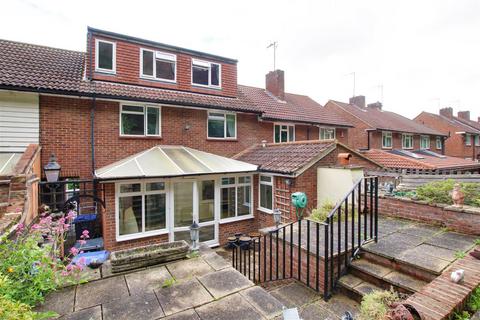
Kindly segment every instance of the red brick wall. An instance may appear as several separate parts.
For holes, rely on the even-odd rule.
[[[379,197],[379,213],[383,215],[417,221],[449,228],[455,231],[469,234],[480,235],[480,217],[479,213],[469,213],[463,210],[453,210],[432,205],[424,204],[407,200],[397,199],[389,197]]]
[[[197,57],[191,55],[160,49],[146,45],[140,45],[124,40],[111,39],[107,37],[94,35],[91,40],[92,56],[92,63],[93,79],[100,80],[133,84],[138,85],[203,93],[227,96],[237,96],[237,68],[236,64],[230,64],[213,59]],[[177,84],[152,80],[140,79],[140,48],[160,51],[177,55]],[[211,89],[192,86],[191,81],[191,72],[192,58],[197,58],[205,61],[221,63],[221,89]],[[110,74],[95,72],[95,38],[116,42],[116,74]],[[87,75],[89,75],[89,68],[90,60],[87,54]]]

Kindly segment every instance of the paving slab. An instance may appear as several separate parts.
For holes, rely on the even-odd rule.
[[[253,283],[236,270],[232,268],[230,268],[214,272],[198,277],[198,279],[213,296],[217,299],[241,290],[245,289],[254,285]]]
[[[412,235],[423,238],[428,238],[442,232],[438,227],[428,225],[424,224],[418,224],[416,225],[411,225],[404,228],[399,229],[398,232],[406,234]]]
[[[382,266],[383,265],[373,263],[365,259],[360,259],[352,261],[352,266],[361,270],[371,275],[382,277],[386,275],[392,271],[390,268]]]
[[[75,310],[86,308],[129,296],[127,286],[123,276],[117,276],[88,283],[77,286]]]
[[[440,247],[441,247],[455,251],[466,251],[470,249],[474,246],[474,237],[452,232],[446,232],[435,236],[427,240],[426,243]]]
[[[118,300],[111,301],[103,304],[103,320],[128,320],[132,319],[153,320],[165,316],[160,306],[154,293],[147,293],[143,295],[138,295],[122,298]]]
[[[216,320],[242,320],[263,319],[262,314],[259,312],[251,305],[238,293],[232,295],[197,308],[196,311],[201,319]]]
[[[405,243],[409,245],[409,247],[416,246],[417,246],[424,242],[424,237],[405,233],[403,233],[399,231],[399,232],[394,233],[387,236],[382,239],[383,242],[391,243],[400,242]],[[406,229],[401,229],[404,230]]]
[[[39,306],[35,308],[36,311],[41,312],[53,311],[60,315],[68,314],[74,311],[75,291],[75,286],[72,286],[53,292],[46,296],[44,303]]]
[[[271,295],[264,289],[258,286],[255,286],[248,289],[239,292],[241,295],[264,316],[270,319],[280,314],[283,308],[283,304]]]
[[[142,294],[149,291],[153,292],[154,289],[158,289],[162,287],[164,281],[171,278],[171,276],[166,267],[162,266],[160,267],[151,268],[127,274],[125,276],[126,281],[131,295],[135,295]]]
[[[200,320],[199,316],[198,315],[194,309],[190,309],[164,318],[166,320]]]
[[[355,318],[359,313],[359,304],[355,301],[341,294],[335,294],[332,298],[328,300],[326,308],[334,314],[339,317],[345,314],[346,311],[349,311]]]
[[[339,318],[338,317],[334,315],[329,311],[319,304],[317,303],[313,303],[303,307],[300,311],[300,318],[303,320],[336,320]]]
[[[398,272],[399,271],[393,271],[383,277],[385,279],[392,283],[401,287],[410,289],[416,292],[420,291],[427,283],[427,282],[420,280],[406,274]]]
[[[101,279],[101,268],[95,268],[85,267],[83,271],[82,275],[86,281],[92,281]]]
[[[421,244],[421,245],[411,249],[410,252],[418,252],[419,254],[423,254],[437,258],[439,258],[447,261],[452,262],[456,259],[455,256],[455,251],[453,250],[448,249],[429,244]]]
[[[440,274],[450,263],[449,261],[423,254],[423,253],[413,250],[406,250],[402,255],[398,257],[398,260],[406,262],[436,274]]]
[[[167,269],[176,280],[190,279],[196,276],[201,276],[214,271],[201,257],[183,260],[167,265]]]
[[[167,288],[156,289],[155,292],[162,307],[166,315],[169,315],[202,305],[214,300],[210,294],[195,278],[172,286]]]
[[[216,253],[214,252],[209,252],[209,253],[202,255],[202,257],[205,261],[208,264],[216,271],[231,267],[231,263],[230,263],[222,257]]]
[[[60,318],[62,320],[102,320],[102,311],[101,306],[96,306],[89,308],[80,310],[73,313],[71,313]]]
[[[363,248],[368,251],[387,257],[391,258],[395,258],[399,257],[407,250],[413,246],[409,243],[400,241],[396,241],[386,240],[389,236],[388,236],[379,241],[376,243],[370,243],[364,246]]]
[[[310,303],[321,298],[317,293],[303,285],[299,283],[296,282],[283,286],[270,292],[275,298],[288,308],[299,307],[306,304]]]

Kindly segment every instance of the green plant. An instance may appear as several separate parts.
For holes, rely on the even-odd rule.
[[[310,219],[318,222],[322,222],[325,221],[329,213],[334,209],[335,205],[334,203],[329,200],[325,200],[325,201],[319,208],[315,208],[311,210]]]
[[[365,295],[362,300],[360,307],[360,311],[359,320],[384,320],[386,315],[387,315],[388,309],[391,304],[400,300],[399,295],[392,290],[390,291],[374,291],[370,293]]]
[[[479,310],[480,310],[480,287],[477,287],[473,292],[471,296],[468,301],[467,305],[468,309],[472,311],[473,314]]]
[[[451,196],[454,186],[456,182],[452,179],[448,179],[441,181],[431,182],[417,188],[417,199],[426,201],[430,203],[453,204]],[[480,206],[480,183],[460,183],[461,189],[465,195],[465,199],[464,201],[465,205],[476,206]]]
[[[453,318],[455,320],[470,320],[470,315],[467,311],[463,311],[461,312],[455,312]]]
[[[0,295],[0,319],[5,320],[32,320],[53,318],[59,315],[53,312],[48,312],[40,313],[32,311],[32,307],[30,305],[22,303],[17,301],[13,301],[5,297]]]
[[[171,277],[165,280],[164,281],[162,285],[162,288],[169,288],[171,287],[176,283],[176,279],[173,277]]]
[[[189,259],[191,259],[196,258],[200,256],[198,251],[190,251],[192,252],[188,253],[186,257]]]
[[[479,239],[475,239],[474,242],[475,245],[478,246],[480,245],[480,237]]]
[[[465,257],[466,255],[466,253],[462,251],[456,251],[454,255],[456,259],[461,259]]]

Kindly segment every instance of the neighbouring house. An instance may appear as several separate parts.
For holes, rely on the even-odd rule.
[[[445,141],[445,154],[466,159],[479,160],[480,158],[480,122],[471,121],[469,111],[458,112],[458,116],[453,116],[453,108],[449,107],[447,108],[440,109],[439,114],[436,114],[425,112],[420,113],[414,120],[417,122],[435,129],[443,133],[448,137]]]
[[[229,234],[257,230],[257,209],[263,201],[256,196],[266,181],[258,178],[257,165],[230,158],[256,144],[282,144],[302,140],[327,140],[335,138],[344,143],[348,141],[347,131],[351,124],[338,115],[328,112],[310,97],[284,92],[284,71],[276,70],[266,75],[266,89],[237,85],[237,60],[92,28],[88,28],[86,53],[3,40],[0,41],[0,91],[6,94],[35,94],[38,100],[41,161],[44,166],[53,152],[62,166],[61,180],[92,179],[101,184],[105,208],[102,214],[102,226],[105,249],[112,250],[131,247],[149,243],[185,239],[192,221],[199,221],[201,240],[212,245],[223,243]],[[65,198],[79,190],[65,190]],[[338,161],[334,156],[331,166]]]
[[[324,107],[327,111],[336,113],[349,122],[353,124],[353,128],[349,128],[347,145],[360,151],[365,155],[387,168],[411,171],[423,170],[434,171],[449,171],[462,172],[467,171],[471,172],[480,170],[480,164],[451,153],[445,143],[448,139],[449,133],[439,128],[411,120],[396,113],[384,110],[380,102],[373,103],[366,105],[364,96],[357,96],[350,99],[349,103],[345,103],[331,100]]]

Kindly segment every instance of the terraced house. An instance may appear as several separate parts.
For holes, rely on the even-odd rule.
[[[284,92],[284,71],[276,70],[266,74],[266,88],[256,88],[237,84],[237,60],[88,27],[86,52],[79,52],[9,41],[0,40],[0,110],[11,113],[23,112],[23,117],[5,118],[8,135],[2,138],[2,153],[21,154],[29,144],[40,144],[42,167],[48,163],[51,154],[55,154],[61,166],[61,179],[92,179],[101,184],[105,207],[101,217],[105,249],[111,250],[151,243],[189,238],[189,227],[194,220],[200,223],[200,241],[213,245],[225,242],[227,235],[259,229],[259,221],[271,221],[272,211],[286,201],[277,193],[295,190],[295,179],[307,172],[311,173],[296,187],[313,186],[309,197],[313,206],[316,202],[316,171],[306,169],[339,164],[338,153],[351,153],[349,166],[355,164],[378,167],[377,163],[347,148],[349,122],[331,112],[326,112],[322,106],[307,96]],[[275,170],[261,164],[273,157],[287,164],[300,156],[304,156],[294,169]],[[262,160],[248,162],[251,157],[231,159],[236,155],[256,147],[262,150]],[[293,209],[284,204],[281,208],[284,219],[292,219]],[[276,145],[294,148],[297,152],[277,153]],[[79,187],[66,184],[64,200]],[[19,101],[26,101],[29,109],[15,109]]]

